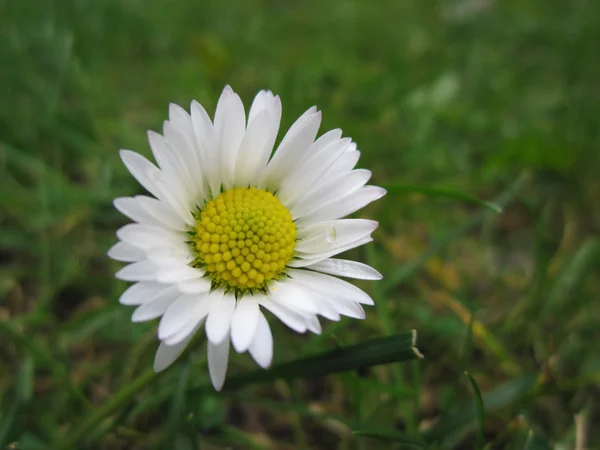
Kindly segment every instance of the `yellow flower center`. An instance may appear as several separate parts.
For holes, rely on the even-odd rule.
[[[267,282],[278,277],[284,269],[286,264],[293,256],[296,237],[296,227],[289,212],[272,193],[253,187],[249,188],[233,188],[226,191],[204,206],[197,221],[194,242],[197,253],[196,265],[204,268],[212,278],[213,285],[233,289],[238,293],[254,289],[261,290],[265,289]]]

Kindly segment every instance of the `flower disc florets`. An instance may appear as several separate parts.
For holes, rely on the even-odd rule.
[[[252,187],[229,189],[205,205],[199,213],[194,240],[197,255],[196,264],[205,268],[211,277],[215,288],[219,286],[242,293],[248,290],[265,290],[267,282],[281,275],[287,263],[293,256],[296,237],[296,227],[289,212],[272,193]]]

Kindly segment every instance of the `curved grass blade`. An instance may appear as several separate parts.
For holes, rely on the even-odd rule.
[[[477,417],[477,429],[475,449],[480,450],[483,448],[484,441],[485,423],[485,415],[484,404],[482,398],[481,393],[477,384],[475,380],[471,374],[467,371],[464,371],[465,375],[469,378],[475,397],[476,401]]]
[[[537,385],[538,374],[532,373],[528,373],[511,380],[484,395],[482,399],[488,413],[494,412],[511,405],[513,405],[529,394]],[[457,430],[470,425],[477,417],[477,407],[470,402],[456,409],[454,413],[449,413],[447,417],[443,417],[437,425],[423,435],[424,439],[430,443],[439,441]]]
[[[354,436],[368,437],[389,442],[402,443],[403,445],[418,448],[425,448],[426,444],[422,439],[394,430],[356,430],[352,432]]]
[[[466,192],[450,188],[416,185],[397,183],[383,183],[383,187],[391,193],[417,193],[429,196],[450,198],[464,201],[488,208],[499,214],[502,210],[502,206],[493,202],[482,200]]]
[[[249,384],[269,382],[280,378],[288,380],[300,378],[311,378],[346,371],[378,365],[411,360],[423,357],[416,347],[416,330],[398,334],[393,336],[371,340],[354,346],[343,347],[316,355],[276,366],[267,371],[259,370],[230,379],[226,382],[225,389],[235,389]]]
[[[465,224],[444,236],[433,241],[429,248],[416,258],[387,275],[385,279],[380,282],[383,294],[390,292],[397,286],[412,277],[418,270],[422,269],[431,257],[453,243],[462,236],[470,232],[482,223],[489,213],[486,209],[475,213]],[[509,188],[495,199],[494,203],[503,207],[513,200],[517,194],[530,178],[528,173],[524,172]]]

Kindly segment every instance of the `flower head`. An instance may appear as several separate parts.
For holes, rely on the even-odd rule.
[[[121,296],[120,303],[137,306],[131,318],[135,323],[161,317],[157,334],[161,342],[153,366],[158,372],[172,364],[200,328],[205,327],[208,344],[208,361],[210,376],[215,389],[221,390],[226,374],[230,344],[240,353],[248,351],[260,366],[266,368],[272,363],[273,336],[263,313],[266,309],[294,331],[321,333],[318,316],[337,321],[341,315],[362,319],[366,316],[360,304],[373,304],[367,293],[335,276],[362,279],[380,279],[381,275],[371,267],[357,262],[331,258],[337,254],[369,242],[378,222],[343,218],[384,195],[382,187],[365,186],[371,174],[368,170],[354,169],[360,155],[351,139],[342,137],[342,130],[331,130],[315,140],[322,116],[314,107],[305,112],[290,128],[272,155],[281,117],[281,100],[270,92],[262,91],[254,98],[247,120],[241,98],[227,86],[219,99],[213,123],[200,103],[191,102],[191,115],[177,105],[171,105],[162,135],[149,131],[149,142],[158,167],[139,154],[128,150],[121,150],[121,157],[128,170],[151,195],[115,199],[115,207],[135,222],[117,230],[119,242],[108,251],[111,258],[130,263],[115,274],[119,279],[134,282]]]

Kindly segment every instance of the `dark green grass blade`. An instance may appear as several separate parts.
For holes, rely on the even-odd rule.
[[[225,389],[235,389],[249,384],[269,382],[281,378],[288,380],[300,378],[310,378],[372,366],[416,359],[422,356],[416,348],[416,331],[398,334],[393,336],[371,340],[357,345],[340,348],[314,356],[279,365],[267,371],[259,370],[230,379],[226,383]]]
[[[353,431],[353,435],[363,437],[367,437],[389,442],[401,443],[406,446],[418,448],[425,448],[426,444],[423,440],[401,432],[392,430],[361,429]]]
[[[476,402],[477,418],[477,429],[475,449],[478,450],[482,449],[484,444],[485,420],[485,414],[484,405],[481,394],[480,390],[475,380],[469,372],[465,370],[465,375],[469,378],[475,397]]]
[[[483,403],[486,405],[486,410],[488,414],[514,404],[527,395],[536,384],[537,378],[537,374],[533,373],[528,373],[507,382],[495,389],[482,396]],[[455,413],[449,413],[447,417],[443,417],[437,426],[426,432],[423,436],[427,442],[435,442],[440,440],[459,429],[472,424],[477,417],[477,406],[470,403],[456,409]]]
[[[456,199],[471,203],[488,208],[498,213],[502,212],[502,206],[496,203],[479,199],[471,194],[456,189],[430,186],[405,184],[401,183],[388,182],[381,185],[391,193],[418,193],[433,197],[440,197]]]

